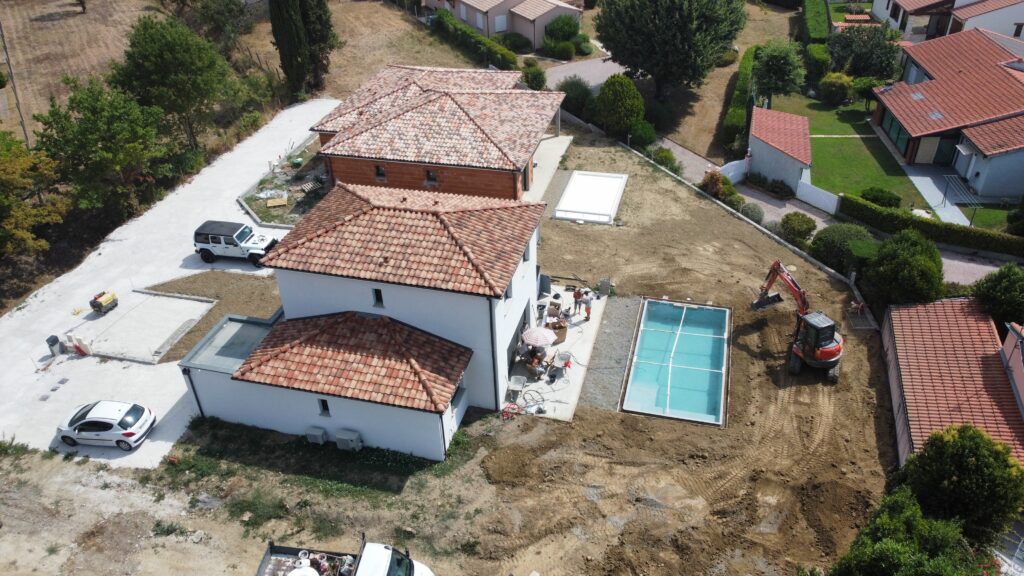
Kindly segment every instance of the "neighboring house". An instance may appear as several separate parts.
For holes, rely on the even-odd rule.
[[[558,0],[425,0],[425,6],[434,9],[447,9],[461,20],[474,27],[487,37],[497,33],[517,32],[530,40],[535,48],[541,48],[547,24],[557,16],[568,15],[578,20],[582,17],[582,9]]]
[[[353,184],[375,185],[516,199],[533,183],[534,153],[554,119],[560,128],[559,110],[564,93],[515,89],[521,74],[517,72],[388,66],[353,93],[311,129],[319,134],[322,153],[335,180]]]
[[[752,110],[750,133],[748,146],[749,160],[749,171],[763,175],[769,180],[780,180],[786,183],[793,191],[797,190],[804,171],[811,166],[811,149],[808,119],[803,116],[762,108],[755,106]]]
[[[261,261],[275,270],[283,313],[270,320],[227,317],[180,363],[201,414],[292,434],[302,434],[311,426],[323,428],[332,441],[341,429],[358,431],[365,444],[441,460],[468,406],[498,410],[507,390],[508,375],[522,329],[533,324],[538,289],[537,236],[545,204],[411,190],[339,184]]]
[[[906,60],[901,83],[874,89],[879,102],[872,118],[907,163],[951,165],[979,196],[993,198],[1021,197],[1024,193],[1024,117],[1024,62],[1020,57],[1024,52],[1024,42],[976,29],[905,47]]]
[[[966,30],[982,28],[1012,37],[1020,37],[1024,26],[1024,0],[873,0],[871,12],[875,19],[899,31],[901,40],[915,43]]]
[[[899,461],[902,466],[910,454],[920,449],[930,434],[950,426],[968,423],[979,427],[995,439],[1008,445],[1018,461],[1024,458],[1024,418],[1021,411],[1021,382],[1012,384],[1006,368],[1016,362],[1019,368],[1020,343],[1012,333],[1003,347],[992,320],[973,298],[956,298],[920,305],[892,306],[887,312],[882,332],[895,420]]]

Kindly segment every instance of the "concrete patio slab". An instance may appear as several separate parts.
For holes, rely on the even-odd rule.
[[[538,164],[534,169],[534,180],[529,190],[523,193],[523,201],[539,201],[543,199],[555,173],[559,168],[562,156],[566,153],[572,141],[572,136],[565,135],[561,136],[548,135],[539,144],[534,156],[534,161]]]
[[[971,224],[954,202],[958,199],[956,188],[951,189],[947,180],[946,176],[955,174],[954,170],[950,167],[931,165],[901,165],[904,171],[935,213],[943,221],[967,226]]]

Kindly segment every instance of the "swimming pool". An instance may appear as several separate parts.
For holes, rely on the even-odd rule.
[[[722,425],[727,381],[729,309],[661,300],[645,299],[621,406],[621,410]]]

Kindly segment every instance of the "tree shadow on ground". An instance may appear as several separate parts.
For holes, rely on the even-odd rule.
[[[79,10],[63,11],[53,12],[36,16],[29,19],[33,22],[56,22],[82,15],[85,14]],[[68,6],[77,6],[77,2],[72,4]]]

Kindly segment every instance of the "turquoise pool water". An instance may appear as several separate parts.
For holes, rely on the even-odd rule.
[[[634,348],[631,366],[622,403],[623,410],[716,424],[721,424],[725,399],[729,314],[729,309],[655,300],[645,300],[638,337]]]

